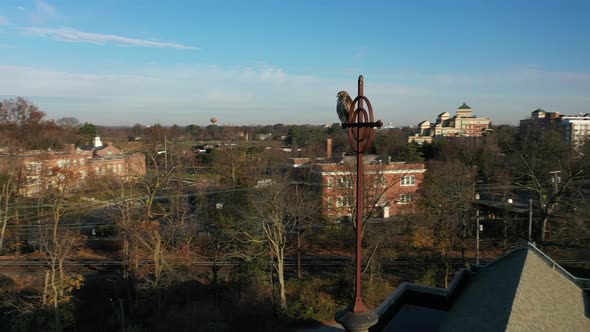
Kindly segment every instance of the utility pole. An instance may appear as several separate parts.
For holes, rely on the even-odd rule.
[[[480,197],[478,193],[476,192],[475,187],[477,183],[480,183],[484,181],[480,180],[479,180],[474,182],[472,186],[473,202],[474,206],[476,206],[476,264],[479,264],[479,260],[480,238],[480,212],[476,202]]]
[[[301,261],[301,242],[302,230],[298,219],[297,221],[297,278],[298,280],[302,280]]]
[[[165,168],[167,171],[168,167],[167,148],[167,136],[165,136],[164,139],[164,143],[165,159]]]
[[[502,252],[503,254],[507,252],[508,244],[508,237],[507,239],[508,233],[508,224],[507,222],[508,216],[512,214],[510,213],[512,208],[511,206],[514,202],[512,198],[510,196],[507,201],[507,203],[505,203],[505,214],[503,220],[503,239]]]
[[[480,217],[480,213],[478,207],[476,210],[476,265],[477,263],[479,266],[479,262],[480,256],[479,258],[480,244],[480,222],[479,224]]]
[[[553,175],[552,182],[554,186],[553,190],[555,195],[558,191],[559,189],[559,183],[561,182],[561,178],[558,174],[562,171],[557,170],[555,171],[550,171],[549,173]]]

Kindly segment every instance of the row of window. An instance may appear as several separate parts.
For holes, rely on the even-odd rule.
[[[85,159],[81,158],[79,159],[72,159],[74,160],[66,159],[58,159],[57,162],[56,161],[58,167],[62,168],[66,167],[70,167],[73,163],[74,166],[77,166],[79,164],[81,166],[85,165]]]
[[[56,162],[57,167],[62,168],[66,168],[72,166],[76,166],[81,165],[79,166],[84,166],[86,163],[85,159],[81,158],[79,159],[72,159],[74,160],[66,159],[58,159]],[[41,172],[43,168],[43,163],[34,161],[35,162],[26,162],[25,164],[25,168],[28,172],[35,173]]]
[[[351,178],[337,178],[336,184],[338,188],[351,188],[353,187],[353,183]],[[334,188],[334,179],[332,178],[328,178],[327,180],[327,184],[328,188]]]
[[[115,174],[122,174],[122,165],[120,164],[116,164],[118,165],[108,165],[100,167],[98,166],[95,167],[95,172],[96,174],[105,175],[107,171],[110,172],[112,171]]]
[[[353,206],[354,202],[353,197],[336,197],[335,203],[337,208],[344,207],[349,207]],[[406,193],[404,194],[400,194],[399,199],[395,202],[398,204],[408,204],[414,202],[415,195],[412,193]],[[334,208],[334,197],[327,197],[327,205],[328,209]],[[380,205],[386,205],[385,203]]]
[[[351,178],[336,178],[336,184],[337,188],[353,188],[353,182]],[[416,185],[416,178],[413,174],[408,176],[403,176],[400,181],[400,186],[412,186]],[[386,188],[387,186],[387,180],[384,176],[374,179],[374,188],[379,188],[377,187]],[[327,187],[331,189],[334,188],[334,178],[327,178]]]
[[[350,207],[352,206],[354,202],[352,197],[337,197],[336,200],[336,207]],[[334,207],[334,198],[332,197],[328,197],[327,202],[328,208],[330,209]]]

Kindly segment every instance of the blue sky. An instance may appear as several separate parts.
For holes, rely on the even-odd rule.
[[[0,4],[0,97],[24,96],[33,101],[53,119],[69,116],[102,125],[165,124],[208,124],[208,119],[215,116],[221,124],[319,124],[337,122],[335,107],[337,92],[344,89],[356,95],[356,84],[359,73],[365,76],[365,93],[372,102],[376,118],[395,125],[414,125],[423,120],[434,120],[437,114],[447,111],[452,113],[465,100],[479,116],[492,117],[494,124],[515,123],[537,108],[569,114],[590,112],[590,22],[590,1],[483,1],[330,1],[326,0],[270,1],[149,1],[113,0],[91,1],[3,0]]]

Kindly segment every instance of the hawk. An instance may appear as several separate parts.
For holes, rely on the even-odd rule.
[[[338,99],[337,100],[337,104],[336,108],[337,112],[339,118],[342,123],[348,123],[349,113],[352,106],[353,101],[349,95],[346,91],[340,91],[337,95]]]

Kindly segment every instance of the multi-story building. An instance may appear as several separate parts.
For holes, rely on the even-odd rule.
[[[565,142],[573,147],[577,147],[584,143],[590,135],[590,114],[579,115],[569,116],[563,116],[560,118],[562,127],[563,126]]]
[[[562,115],[557,112],[547,112],[541,109],[536,109],[531,114],[531,118],[521,120],[519,128],[522,137],[535,140],[543,136],[547,130],[559,130],[563,136],[565,142],[573,147],[577,147],[584,143],[590,135],[590,114],[566,115]]]
[[[363,158],[365,175],[363,193],[364,197],[365,215],[369,214],[373,217],[389,218],[391,216],[415,211],[415,202],[417,191],[423,179],[426,170],[423,163],[392,162],[375,155],[368,155]],[[318,186],[316,191],[321,199],[321,208],[323,216],[328,219],[340,219],[348,217],[354,213],[355,192],[354,185],[356,181],[356,157],[351,157],[328,158],[324,160],[316,160],[313,164],[309,158],[295,158],[290,160],[293,177],[300,180],[309,185]]]
[[[439,114],[435,122],[424,121],[418,124],[418,133],[408,138],[408,142],[416,142],[418,143],[431,142],[434,137],[478,137],[483,135],[491,126],[491,118],[480,118],[474,115],[472,109],[465,102],[456,110],[456,115],[451,117],[450,113],[446,112]]]
[[[66,146],[66,150],[26,151],[0,154],[0,167],[13,173],[18,174],[20,194],[26,197],[33,197],[43,190],[55,188],[61,189],[74,188],[78,187],[91,177],[98,177],[108,175],[118,176],[126,180],[133,176],[140,176],[145,175],[146,169],[145,155],[140,153],[124,154],[118,149],[112,146],[103,146],[90,150],[75,149],[73,144]]]
[[[535,140],[540,135],[542,136],[545,131],[551,129],[558,128],[560,120],[560,114],[557,112],[547,112],[539,108],[531,112],[531,117],[527,119],[520,120],[519,131],[522,137],[530,137]]]

